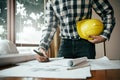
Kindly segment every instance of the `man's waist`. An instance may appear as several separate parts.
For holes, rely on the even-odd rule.
[[[82,39],[78,36],[61,36],[61,39],[66,39],[75,40]]]

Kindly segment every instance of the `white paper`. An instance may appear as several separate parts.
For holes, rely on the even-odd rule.
[[[37,60],[21,63],[18,64],[18,66],[11,68],[10,68],[3,70],[0,71],[0,77],[32,77],[49,78],[67,78],[86,79],[87,77],[91,77],[90,69],[92,70],[96,70],[113,69],[120,69],[120,60],[110,60],[106,57],[102,57],[102,58],[91,60],[85,61],[85,63],[82,63],[78,65],[73,67],[68,66],[64,65],[70,60],[73,60],[71,59],[56,58],[50,59],[50,62],[42,63],[38,62]],[[84,64],[84,67],[81,68],[81,66],[83,66]],[[73,68],[74,69],[69,69],[69,68]],[[91,64],[90,65],[90,66],[87,65]],[[85,67],[86,64],[87,67]]]
[[[72,78],[81,79],[79,78],[84,79],[88,77],[91,77],[90,68],[91,67],[87,67],[71,70],[67,70],[66,68],[68,67],[56,66],[48,66],[50,65],[46,66],[45,65],[43,66],[31,66],[25,65],[22,65],[18,66],[11,68],[3,70],[0,71],[0,77],[33,77],[48,78]]]
[[[52,72],[51,70],[53,69],[49,70],[43,70],[40,68],[34,67],[22,66],[19,66],[12,68],[1,71],[0,72],[0,77],[34,77],[49,78],[84,78],[85,80],[86,77],[90,77],[91,76],[90,72],[90,68],[89,67],[81,68],[83,69],[68,70],[60,70],[58,69],[57,71],[56,67]]]
[[[88,60],[90,61],[91,69],[92,70],[99,70],[112,69],[120,69],[120,60],[110,60],[106,57],[103,57],[98,59],[92,60]]]

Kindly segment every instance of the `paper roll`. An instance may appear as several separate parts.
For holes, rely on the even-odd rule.
[[[84,57],[80,58],[69,60],[67,64],[69,64],[67,65],[72,67],[77,65],[83,62],[87,61],[87,57]]]

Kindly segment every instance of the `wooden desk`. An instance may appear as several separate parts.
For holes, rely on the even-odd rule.
[[[120,80],[120,69],[112,69],[110,70],[95,70],[91,71],[92,75],[92,77],[85,79],[88,80]],[[27,78],[13,77],[8,78],[4,77],[6,78],[0,78],[0,80],[83,80],[81,79],[63,79],[49,78],[29,78],[25,77]],[[0,67],[0,69],[8,68],[10,66],[6,66],[4,67]]]

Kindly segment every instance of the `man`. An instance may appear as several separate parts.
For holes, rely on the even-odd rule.
[[[36,54],[36,59],[39,61],[45,62],[48,61],[47,51],[49,47],[50,43],[53,38],[55,32],[58,27],[58,24],[60,27],[61,44],[60,46],[58,56],[62,56],[66,58],[76,58],[85,56],[89,58],[90,59],[94,59],[96,54],[95,51],[95,45],[96,43],[100,43],[105,41],[110,38],[110,36],[112,32],[113,28],[115,24],[115,21],[113,9],[108,0],[48,0],[46,5],[45,24],[46,24],[44,28],[42,34],[43,32],[40,42],[39,51],[43,53],[44,55],[44,57]],[[102,20],[104,25],[104,29],[100,36],[93,36],[91,35],[92,40],[87,40],[81,39],[77,32],[76,27],[76,22],[85,19],[90,19],[92,15],[92,9],[100,16]]]

